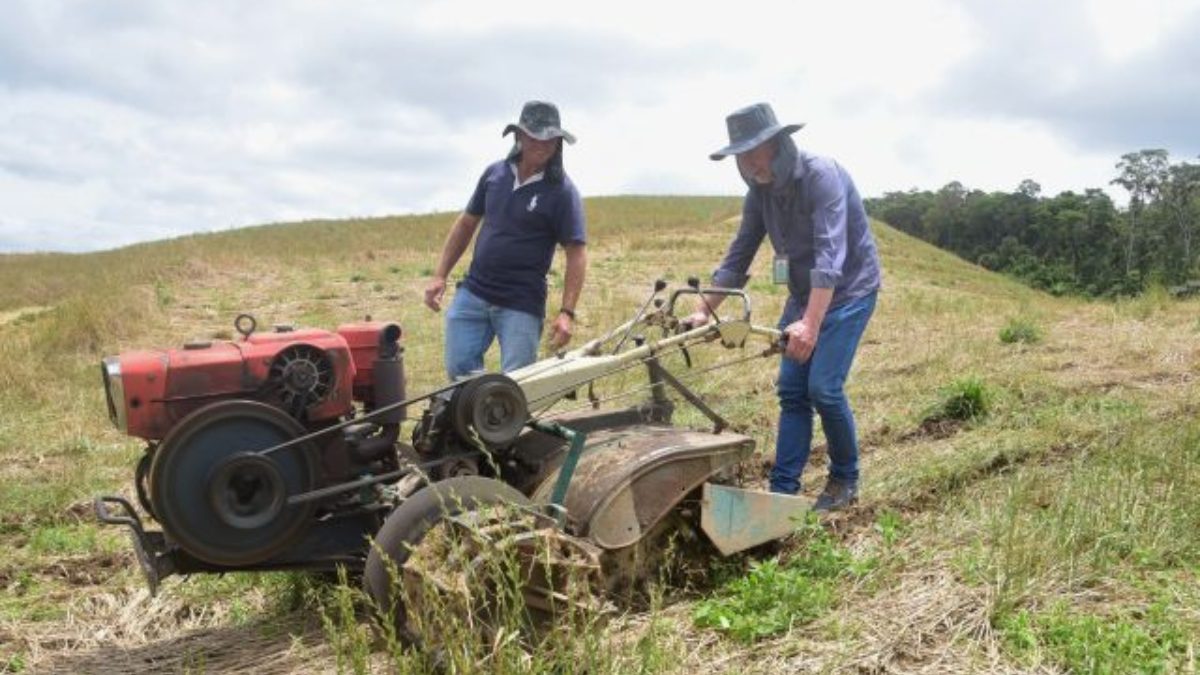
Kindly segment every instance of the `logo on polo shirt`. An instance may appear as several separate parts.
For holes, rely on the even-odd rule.
[[[531,199],[527,207],[527,212],[532,212],[536,209],[537,203],[538,195],[535,194]]]

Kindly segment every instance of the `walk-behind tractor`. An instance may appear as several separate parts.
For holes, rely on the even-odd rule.
[[[131,352],[102,360],[109,416],[121,431],[148,441],[134,476],[138,504],[163,530],[146,530],[131,501],[112,495],[95,499],[98,519],[130,528],[137,558],[153,591],[170,574],[287,569],[361,571],[369,593],[383,604],[391,598],[394,573],[437,522],[459,522],[488,505],[510,503],[529,515],[527,532],[504,531],[509,543],[551,540],[569,564],[592,566],[601,591],[627,587],[660,565],[664,538],[680,530],[703,531],[721,553],[729,554],[786,534],[792,527],[789,516],[807,507],[801,500],[721,485],[753,451],[753,439],[737,433],[680,380],[780,352],[780,332],[751,324],[749,297],[733,289],[701,289],[694,279],[664,300],[661,280],[633,319],[580,347],[506,374],[481,374],[408,398],[399,325],[370,320],[329,331],[278,326],[261,333],[247,314],[235,321],[241,340],[191,342],[176,350]],[[645,402],[624,409],[602,410],[593,383],[636,367],[646,367]],[[741,315],[692,328],[673,313],[680,296],[724,296],[741,302]],[[704,343],[742,351],[741,355],[677,377],[661,364],[665,355],[688,352]],[[711,430],[688,430],[672,426],[671,388],[713,422]],[[401,440],[401,426],[420,404],[409,444]],[[551,602],[557,590],[546,586],[542,600]],[[574,399],[577,409],[554,405]]]

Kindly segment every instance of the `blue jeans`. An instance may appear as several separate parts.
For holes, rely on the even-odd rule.
[[[506,372],[520,368],[536,361],[542,328],[542,318],[522,311],[502,307],[489,303],[468,291],[465,286],[459,286],[447,311],[445,325],[445,366],[448,377],[453,380],[484,368],[483,357],[495,338],[499,338],[501,353],[501,369]]]
[[[858,446],[854,418],[843,389],[860,339],[874,310],[877,292],[868,295],[848,302],[829,311],[822,322],[818,340],[811,358],[803,364],[786,356],[782,358],[777,386],[780,408],[780,417],[774,465],[770,473],[770,487],[773,492],[795,494],[800,489],[800,480],[811,450],[814,410],[820,415],[828,449],[830,477],[855,482],[858,478]]]

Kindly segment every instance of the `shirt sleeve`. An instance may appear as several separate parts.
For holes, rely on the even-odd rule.
[[[474,191],[465,209],[468,214],[475,216],[483,216],[486,209],[486,197],[489,179],[493,169],[490,165],[483,173],[478,181]]]
[[[586,244],[586,231],[585,216],[581,198],[579,192],[574,186],[570,185],[561,201],[558,215],[555,226],[557,240],[560,245],[575,244]]]
[[[846,192],[837,164],[830,162],[814,171],[810,192],[812,208],[814,265],[810,273],[811,288],[835,288],[841,279],[847,251],[847,211]]]
[[[739,229],[720,264],[713,273],[713,284],[718,287],[731,288],[742,288],[749,279],[747,272],[761,244],[766,232],[765,226],[759,201],[751,191],[744,200],[742,220]]]

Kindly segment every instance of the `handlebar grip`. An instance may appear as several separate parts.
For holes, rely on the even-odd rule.
[[[750,321],[751,309],[749,296],[741,289],[715,287],[711,288],[701,288],[697,285],[675,290],[670,296],[667,306],[668,314],[674,314],[674,309],[677,299],[682,295],[709,295],[729,297],[731,296],[740,298],[743,306],[743,320]],[[713,317],[719,321],[719,317]]]

